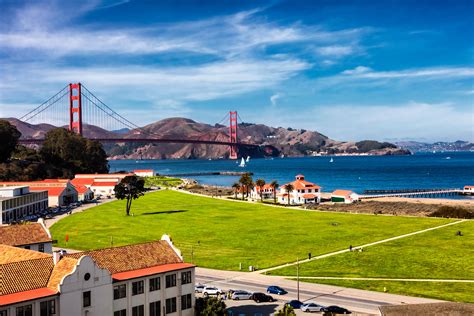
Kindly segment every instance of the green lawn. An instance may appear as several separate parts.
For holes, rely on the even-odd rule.
[[[262,268],[294,261],[297,257],[304,258],[310,252],[314,255],[326,253],[346,248],[350,243],[354,246],[450,222],[446,219],[384,216],[318,212],[282,208],[195,196],[170,190],[148,194],[134,201],[131,212],[136,215],[127,217],[125,213],[125,201],[110,202],[67,217],[52,226],[51,231],[54,239],[58,240],[58,246],[85,250],[111,246],[112,239],[114,245],[123,245],[159,239],[164,232],[171,235],[175,243],[183,252],[186,261],[191,261],[191,253],[193,253],[194,262],[200,266],[219,269],[237,270],[240,262],[245,270],[250,264]],[[65,243],[65,235],[69,234],[69,243]]]
[[[398,294],[422,297],[461,302],[474,303],[474,283],[435,282],[412,282],[390,281],[363,281],[341,280],[305,280],[305,282],[310,282],[340,286],[374,291],[383,292],[385,287],[388,293]]]
[[[474,221],[467,221],[460,224],[450,226],[424,233],[366,248],[363,252],[350,252],[300,265],[300,276],[355,277],[406,278],[464,279],[474,279]],[[294,276],[296,272],[294,267],[272,271],[272,274]],[[455,236],[458,230],[462,231],[463,236]]]
[[[160,187],[165,188],[172,187],[176,187],[182,184],[183,182],[181,179],[177,178],[168,177],[162,176],[147,176],[149,177],[144,177],[145,183],[145,187],[149,188],[152,187]]]

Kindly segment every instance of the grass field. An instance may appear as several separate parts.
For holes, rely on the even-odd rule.
[[[464,279],[474,279],[474,221],[467,221],[462,223],[442,228],[432,231],[392,241],[367,248],[362,252],[349,252],[332,257],[314,261],[300,265],[300,276],[358,277],[401,278]],[[295,267],[272,271],[271,274],[295,276]],[[462,231],[463,236],[455,236],[458,230]]]
[[[183,252],[186,261],[192,261],[200,266],[219,269],[237,270],[240,262],[245,270],[250,265],[263,268],[294,261],[298,258],[304,258],[310,253],[317,255],[347,248],[350,243],[354,246],[451,222],[445,219],[383,216],[317,212],[282,208],[202,197],[173,191],[162,191],[148,194],[133,202],[132,209],[133,216],[125,216],[125,201],[110,202],[67,217],[54,225],[51,229],[54,239],[58,239],[58,246],[75,249],[94,249],[116,245],[123,245],[159,239],[163,233],[171,234],[174,242]],[[66,233],[69,237],[69,243],[65,242]]]
[[[385,287],[388,293],[414,296],[462,302],[474,303],[474,284],[470,283],[438,282],[418,282],[386,281],[368,281],[336,280],[305,280],[305,282],[310,282],[347,287],[383,292]]]
[[[145,186],[146,188],[155,187],[160,187],[165,188],[172,187],[176,187],[182,184],[183,182],[181,179],[177,178],[168,177],[162,176],[147,176],[149,177],[144,177],[145,182]]]

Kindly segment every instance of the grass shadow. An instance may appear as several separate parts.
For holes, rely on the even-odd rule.
[[[141,216],[146,215],[154,215],[165,214],[180,213],[189,211],[187,210],[170,210],[168,211],[162,211],[152,212],[142,213]]]

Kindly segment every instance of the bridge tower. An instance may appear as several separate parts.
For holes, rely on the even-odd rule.
[[[230,134],[230,138],[229,142],[235,144],[230,146],[230,152],[229,159],[236,159],[238,158],[237,139],[237,126],[238,128],[237,117],[238,119],[237,111],[230,111],[229,115],[230,121],[230,130],[229,136]]]
[[[83,131],[82,126],[82,112],[81,83],[74,83],[76,84],[69,83],[69,102],[70,106],[69,109],[70,115],[69,130],[81,135]]]

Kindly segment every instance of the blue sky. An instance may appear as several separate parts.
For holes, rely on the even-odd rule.
[[[54,94],[69,82],[82,82],[106,103],[138,125],[144,125],[166,117],[183,116],[214,125],[230,110],[237,110],[244,121],[279,126],[317,130],[337,140],[359,140],[363,139],[436,141],[441,140],[474,140],[474,1],[189,1],[67,1],[0,1],[0,117],[13,116],[19,117]]]

